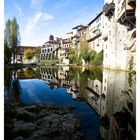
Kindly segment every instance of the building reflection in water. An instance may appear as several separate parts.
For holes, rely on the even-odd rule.
[[[92,71],[88,69],[82,70],[72,68],[64,67],[63,68],[63,69],[52,70],[51,68],[47,69],[46,72],[42,71],[42,79],[46,81],[48,84],[53,83],[58,87],[66,87],[68,93],[72,94],[72,98],[74,99],[87,101],[92,107],[100,116],[100,123],[101,121],[100,128],[101,138],[105,140],[123,140],[127,139],[134,140],[135,138],[136,125],[135,118],[136,106],[135,95],[135,82],[133,82],[130,86],[130,82],[128,79],[129,75],[125,72],[119,72],[105,70],[101,71]],[[134,77],[132,80],[136,79]]]
[[[106,140],[113,140],[111,139],[118,140],[127,140],[125,139],[135,140],[135,129],[136,125],[135,121],[136,103],[135,99],[136,95],[135,90],[135,82],[130,86],[128,79],[128,73],[124,72],[117,72],[104,70],[103,73],[103,84],[102,88],[101,105],[101,110],[100,114],[101,118],[101,123],[100,130],[102,138],[104,138]],[[135,75],[134,74],[133,80],[135,79]]]
[[[18,89],[13,87],[14,84],[17,88],[17,79],[25,79],[36,78],[44,80],[50,87],[53,91],[53,88],[58,88],[62,87],[67,88],[67,93],[72,95],[72,98],[76,100],[85,100],[96,112],[100,117],[100,129],[101,139],[106,140],[135,140],[136,134],[136,106],[136,94],[135,87],[136,89],[135,80],[135,75],[130,79],[129,73],[124,72],[120,71],[114,72],[116,71],[100,70],[91,70],[84,68],[63,67],[59,68],[59,67],[50,66],[50,67],[29,68],[25,68],[12,72],[12,78],[8,77],[8,75],[5,75],[5,85],[8,85],[8,80],[12,83],[11,87],[9,84],[10,94],[13,89]],[[17,96],[16,100],[21,97]]]

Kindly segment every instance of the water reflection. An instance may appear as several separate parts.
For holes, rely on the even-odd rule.
[[[113,139],[118,140],[123,140],[127,139],[134,140],[135,138],[135,120],[136,104],[135,97],[136,97],[135,90],[135,82],[132,82],[131,87],[130,86],[128,78],[128,73],[122,72],[117,72],[104,70],[103,72],[102,95],[100,99],[101,103],[101,109],[100,113],[101,121],[100,129],[101,135],[105,140],[111,140]]]
[[[9,96],[8,96],[11,100],[20,101],[21,96],[17,91],[22,85],[22,87],[28,82],[22,79],[42,79],[46,84],[50,90],[58,92],[63,92],[65,88],[66,90],[64,91],[71,95],[74,101],[86,101],[96,112],[100,117],[100,133],[101,139],[106,140],[135,140],[136,125],[135,121],[136,109],[135,79],[135,75],[131,76],[131,80],[129,73],[117,71],[118,72],[105,70],[95,69],[80,68],[70,67],[61,67],[52,66],[48,67],[26,68],[15,70],[5,70],[5,87],[8,92]],[[65,102],[69,102],[67,98],[62,95],[55,95],[51,93],[49,97],[51,101],[52,100],[58,102],[59,98],[64,98]],[[44,97],[47,96],[42,92],[38,97],[36,94],[36,98],[41,102],[45,101]],[[12,92],[17,94],[13,96]],[[37,87],[36,83],[33,85]],[[23,86],[21,83],[24,83]],[[63,87],[63,91],[61,90]],[[22,81],[21,82],[16,81]],[[20,82],[20,86],[19,85]]]

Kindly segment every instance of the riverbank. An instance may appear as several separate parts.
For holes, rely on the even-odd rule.
[[[72,111],[72,107],[68,106],[67,106],[45,105],[41,104],[26,106],[28,105],[20,104],[10,103],[5,103],[5,139],[8,140],[47,140],[53,140],[58,139],[56,140],[61,140],[65,139],[66,140],[80,140],[81,135],[80,134],[80,123],[78,118],[74,115]]]
[[[51,63],[38,63],[24,64],[16,63],[18,64],[5,64],[4,67],[7,68],[22,68],[29,67],[44,66],[59,66],[64,67],[68,66],[72,67],[83,68],[98,69],[103,69],[113,71],[122,71],[127,72],[132,71],[128,69],[128,70],[121,69],[117,68],[119,69],[112,68],[104,67],[101,65],[102,66],[90,65],[83,65],[69,64],[65,65],[67,64],[53,63],[53,61],[49,62]]]
[[[15,63],[13,64],[4,64],[4,67],[7,68],[19,68],[30,67],[34,67],[38,65],[35,63],[29,64]]]

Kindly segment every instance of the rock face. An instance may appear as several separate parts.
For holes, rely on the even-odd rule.
[[[80,140],[80,125],[79,120],[72,112],[72,108],[67,106],[68,107],[64,106],[44,105],[41,104],[37,105],[33,105],[29,106],[21,105],[12,104],[8,105],[5,105],[5,140],[56,140]]]

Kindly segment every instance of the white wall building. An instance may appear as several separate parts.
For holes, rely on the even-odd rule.
[[[54,37],[51,35],[49,39],[49,41],[45,42],[41,48],[41,52],[40,57],[41,60],[53,60],[58,59],[58,50],[61,46],[61,44],[60,40],[54,40]]]
[[[106,0],[103,9],[104,18],[103,22],[104,26],[103,30],[104,48],[104,61],[103,63],[104,67],[114,69],[120,69],[127,70],[129,66],[129,62],[132,55],[135,56],[127,49],[126,48],[125,43],[128,35],[131,29],[135,28],[135,19],[134,8],[135,10],[134,6],[132,11],[132,7],[128,6],[128,0],[117,0],[111,1],[111,2]],[[135,41],[134,40],[133,38],[131,44]]]
[[[50,40],[45,43],[44,44],[41,48],[41,52],[40,57],[41,60],[59,60],[60,63],[69,64],[68,53],[70,47],[71,49],[71,38],[64,39],[60,38],[56,38],[54,41],[54,37],[51,35],[49,39]]]
[[[88,42],[91,49],[91,50],[95,50],[97,53],[101,51],[103,48],[102,33],[103,25],[102,21],[103,23],[103,12],[100,12],[92,21],[88,23],[87,32],[87,37],[86,35],[87,41]]]

